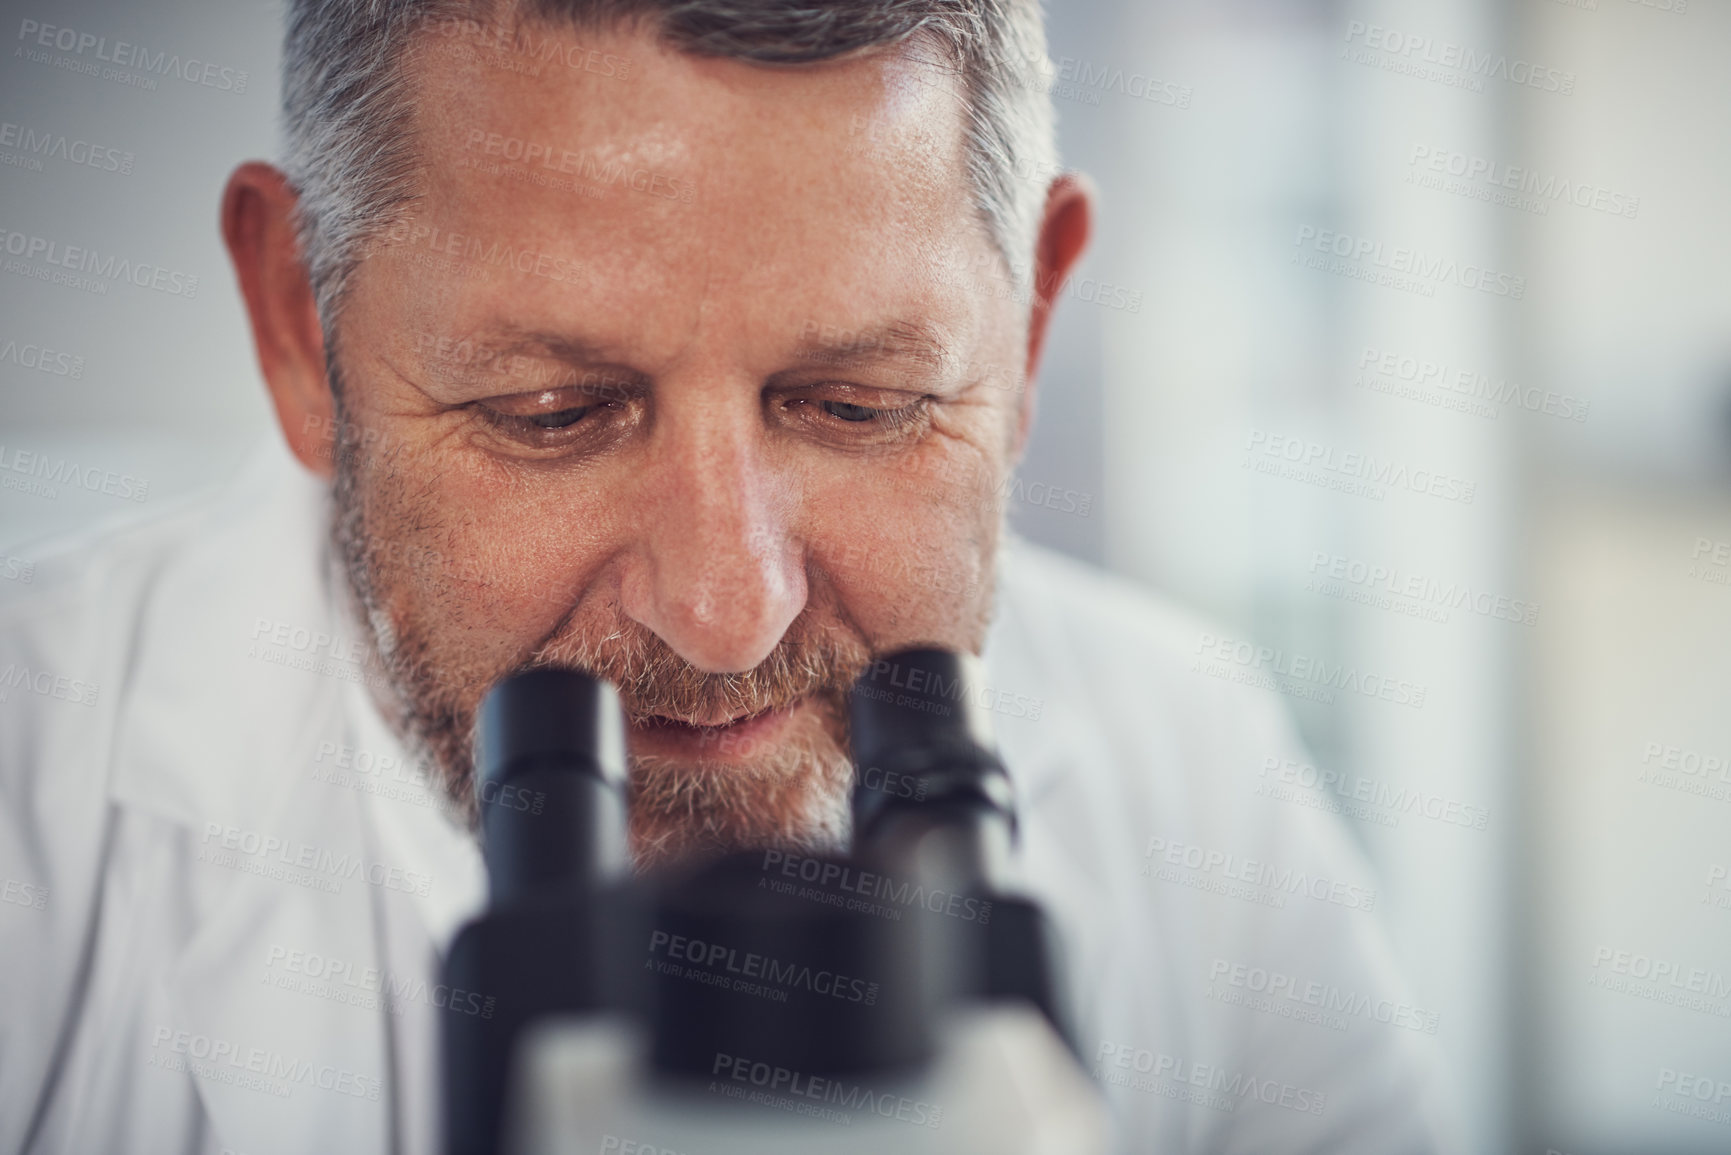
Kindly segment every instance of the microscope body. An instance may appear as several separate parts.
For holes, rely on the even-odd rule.
[[[513,1120],[516,1155],[864,1155],[1090,1155],[1107,1151],[1107,1133],[1096,1090],[1041,1013],[1024,1005],[979,1006],[950,1012],[937,1027],[936,1054],[914,1074],[813,1076],[738,1056],[719,1055],[712,1077],[677,1082],[644,1078],[646,1060],[641,1033],[615,1019],[550,1020],[528,1034]]]
[[[493,888],[489,910],[459,934],[447,960],[447,980],[497,997],[492,1021],[447,1012],[444,1042],[447,1155],[547,1155],[570,1152],[646,1155],[778,1155],[782,1152],[1105,1152],[1108,1135],[1100,1096],[1076,1062],[1060,997],[1053,934],[1037,904],[1006,889],[1003,872],[1016,838],[1011,786],[968,692],[970,659],[925,649],[878,660],[855,688],[850,703],[855,774],[853,852],[849,857],[752,850],[652,877],[632,878],[623,863],[624,736],[612,689],[571,671],[537,671],[500,683],[482,711],[482,838]],[[526,813],[520,791],[543,798],[540,813]]]

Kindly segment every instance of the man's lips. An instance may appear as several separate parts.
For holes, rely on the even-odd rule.
[[[800,700],[789,704],[720,720],[710,724],[694,724],[659,715],[650,715],[633,721],[628,741],[633,753],[689,758],[729,759],[749,757],[754,747],[773,739],[804,701]]]
[[[723,713],[711,713],[705,721],[693,722],[658,714],[647,715],[633,722],[633,728],[649,729],[674,728],[693,731],[722,730],[738,725],[744,725],[775,711],[775,706],[752,713],[729,716]],[[789,707],[779,707],[784,710]]]

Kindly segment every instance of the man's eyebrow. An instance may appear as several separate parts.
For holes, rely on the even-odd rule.
[[[618,350],[573,334],[521,329],[511,325],[447,334],[424,332],[417,338],[417,350],[432,371],[432,385],[467,390],[487,381],[490,388],[520,392],[569,387],[641,390],[648,384],[644,374],[619,360]],[[572,379],[572,373],[581,371],[581,380]]]
[[[586,341],[571,334],[509,329],[471,338],[476,349],[491,357],[536,356],[578,365],[616,364],[616,360],[603,345]]]
[[[953,362],[946,335],[940,327],[925,321],[904,319],[854,328],[808,321],[801,326],[796,354],[798,360],[827,366],[857,365],[896,360],[911,361],[935,372],[942,371]]]
[[[792,360],[799,364],[824,367],[855,367],[894,361],[911,362],[935,374],[944,372],[956,364],[945,329],[925,320],[900,319],[849,327],[809,320],[798,328]],[[570,333],[505,328],[471,336],[461,342],[473,350],[463,360],[483,359],[494,364],[517,357],[541,358],[579,367],[602,369],[628,376],[641,376],[619,359],[619,351]],[[448,347],[457,347],[458,341],[450,341]]]

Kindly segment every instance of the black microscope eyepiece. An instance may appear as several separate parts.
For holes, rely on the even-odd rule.
[[[495,903],[564,892],[590,885],[623,870],[627,853],[625,795],[627,777],[623,719],[616,691],[607,683],[575,670],[542,668],[506,677],[489,692],[480,708],[476,785],[482,843]]]
[[[997,817],[1013,830],[1015,809],[1010,779],[996,751],[977,658],[932,647],[897,651],[875,659],[856,683],[850,696],[851,743],[856,772],[853,811],[856,848],[869,844],[886,814],[908,809],[966,808]]]

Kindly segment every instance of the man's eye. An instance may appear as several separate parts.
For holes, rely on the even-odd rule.
[[[887,411],[838,401],[826,400],[820,403],[825,412],[841,420],[852,423],[864,423],[882,417]]]
[[[521,449],[540,454],[562,454],[597,450],[630,430],[641,408],[627,399],[604,398],[579,388],[485,399],[471,404],[478,417],[509,446],[506,452]]]
[[[931,398],[897,390],[851,388],[837,391],[867,401],[889,400],[891,405],[863,404],[834,397],[813,397],[804,389],[794,390],[778,402],[778,406],[810,433],[839,445],[854,447],[891,444],[919,438],[928,424]]]
[[[596,406],[585,406],[561,410],[556,412],[534,415],[526,418],[539,428],[558,429],[567,427],[577,423]]]

